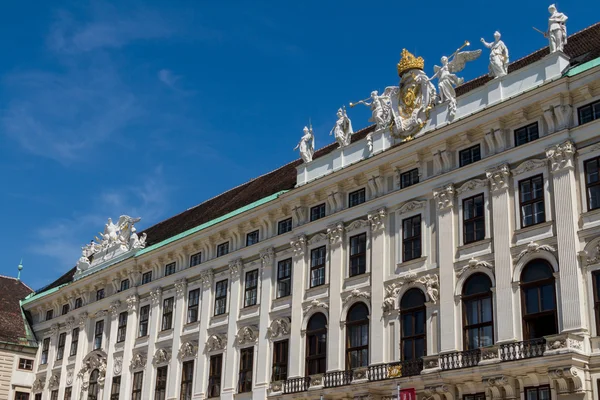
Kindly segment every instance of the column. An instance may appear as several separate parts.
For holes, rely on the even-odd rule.
[[[369,214],[368,218],[371,224],[370,245],[370,255],[371,292],[370,341],[370,346],[369,350],[370,360],[370,364],[377,364],[385,362],[386,358],[385,355],[386,341],[384,324],[380,322],[384,320],[382,304],[384,304],[385,290],[383,284],[388,267],[387,263],[389,253],[385,221],[387,217],[387,213],[385,208],[381,208],[375,212]]]
[[[229,318],[227,335],[228,341],[227,346],[227,350],[224,356],[224,378],[222,384],[222,389],[221,400],[231,400],[237,391],[237,380],[239,368],[238,362],[238,350],[234,345],[237,332],[237,320],[239,312],[240,300],[240,293],[241,287],[240,276],[243,270],[243,260],[238,258],[229,263],[230,276],[229,287]]]
[[[327,350],[327,372],[344,370],[345,366],[343,358],[345,341],[341,338],[340,318],[342,310],[342,300],[340,295],[345,275],[344,238],[344,227],[343,222],[337,222],[327,228],[327,234],[329,241],[329,300]]]
[[[74,370],[74,375],[72,387],[72,393],[82,393],[82,381],[77,375],[82,367],[82,362],[83,358],[87,355],[89,347],[88,333],[89,331],[89,320],[87,312],[81,312],[78,317],[79,330],[78,341],[78,346],[75,365]]]
[[[171,358],[168,371],[168,376],[171,378],[167,380],[167,399],[177,399],[179,395],[182,365],[178,357],[178,352],[181,346],[181,334],[183,330],[184,321],[186,317],[186,305],[187,281],[184,277],[175,281],[176,296],[174,304],[174,310],[173,337],[171,353]]]
[[[211,291],[213,283],[213,270],[209,269],[202,272],[200,276],[202,283],[202,289],[200,299],[200,319],[198,343],[198,351],[197,360],[194,373],[194,399],[201,399],[205,397],[205,388],[207,387],[209,362],[209,357],[205,354],[204,349],[207,339],[207,331],[211,314]]]
[[[456,351],[457,349],[457,342],[455,324],[456,315],[455,311],[454,292],[455,287],[454,254],[456,247],[455,243],[454,210],[454,188],[453,184],[449,184],[435,190],[433,194],[437,204],[437,219],[439,251],[438,255],[438,259],[440,282],[440,312],[441,334],[440,349],[442,353]]]
[[[508,188],[509,184],[510,172],[508,164],[503,164],[485,171],[490,184],[490,197],[492,213],[492,218],[490,222],[492,226],[492,235],[494,254],[495,287],[496,293],[494,300],[497,312],[495,320],[502,323],[497,323],[497,343],[501,343],[515,341],[517,337],[514,330],[512,274],[513,269],[511,252],[510,251],[514,221],[511,211],[511,199]]]
[[[255,375],[256,377],[253,390],[253,398],[262,399],[267,398],[267,391],[269,387],[270,379],[270,367],[272,362],[270,343],[267,334],[270,322],[269,313],[273,289],[272,278],[274,274],[273,269],[273,264],[275,260],[275,252],[272,246],[261,251],[260,254],[262,264],[260,286],[260,311],[258,344],[255,348],[256,366],[257,366]]]
[[[156,344],[161,319],[162,301],[162,287],[156,287],[150,292],[151,302],[149,325],[147,355],[146,353],[144,359],[145,363],[142,388],[142,399],[153,398],[154,386],[154,366],[151,361],[156,349],[155,342]]]
[[[107,356],[107,368],[105,374],[104,393],[107,400],[110,396],[110,390],[112,383],[112,379],[114,375],[114,369],[113,367],[115,362],[114,355],[116,348],[118,325],[118,320],[121,309],[121,302],[117,300],[111,303],[109,307],[110,315],[110,321],[109,326],[105,327],[106,335],[106,347],[105,345]]]
[[[560,279],[560,292],[562,327],[562,332],[578,332],[587,331],[585,308],[586,301],[584,296],[585,290],[578,258],[578,238],[577,234],[578,220],[577,185],[573,158],[576,150],[574,145],[570,140],[547,149],[546,154],[551,164],[553,190],[556,214],[556,228],[558,244],[558,259],[560,263],[559,273]]]
[[[138,334],[138,318],[139,298],[137,294],[131,294],[126,299],[128,315],[126,336],[123,354],[120,359],[115,359],[115,369],[120,370],[121,380],[121,394],[125,393],[125,397],[129,396],[132,387],[133,375],[129,369],[132,359],[132,353]]]
[[[305,234],[292,238],[291,245],[293,252],[292,289],[291,325],[295,328],[290,331],[288,378],[293,378],[300,377],[305,375],[304,362],[303,343],[304,337],[301,331],[303,315],[302,310],[303,295],[306,289],[307,276],[308,272],[307,259],[308,255],[306,250],[307,240]]]
[[[62,399],[64,397],[64,393],[66,386],[66,378],[68,374],[67,366],[69,365],[70,349],[72,341],[72,331],[76,324],[75,317],[71,316],[66,319],[65,327],[67,328],[66,333],[67,333],[66,337],[63,361],[60,374],[61,380],[60,379],[61,384],[59,392],[59,399]]]

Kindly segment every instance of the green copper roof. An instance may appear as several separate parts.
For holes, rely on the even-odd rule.
[[[570,77],[581,73],[600,65],[600,57],[594,59],[577,66],[573,68],[569,69],[565,75]]]

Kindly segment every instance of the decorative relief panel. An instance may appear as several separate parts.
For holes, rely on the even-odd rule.
[[[258,340],[258,327],[254,326],[246,326],[241,328],[240,328],[235,338],[235,344],[239,346],[256,343]]]
[[[191,341],[185,341],[182,343],[178,352],[178,358],[180,359],[193,358],[197,356],[198,348],[198,342],[193,340]]]
[[[227,335],[225,334],[213,334],[208,337],[206,344],[206,352],[211,352],[216,351],[223,350],[226,348],[227,342]]]
[[[163,348],[158,348],[160,349],[157,349],[153,357],[152,363],[156,366],[166,364],[170,361],[171,357],[170,352]]]
[[[289,317],[285,317],[283,318],[279,318],[272,321],[271,324],[267,330],[267,335],[268,339],[273,340],[279,338],[284,337],[290,334],[291,330],[291,321]]]

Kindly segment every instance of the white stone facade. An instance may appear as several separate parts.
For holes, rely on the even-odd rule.
[[[120,375],[120,399],[133,398],[134,373],[143,372],[141,399],[155,398],[158,368],[167,366],[165,399],[188,398],[181,393],[184,362],[193,361],[192,399],[208,398],[211,356],[221,354],[220,399],[362,398],[391,398],[399,382],[402,388],[415,388],[419,399],[472,399],[468,395],[483,394],[487,400],[525,398],[527,390],[549,390],[552,399],[597,399],[600,376],[600,333],[596,329],[594,271],[600,271],[600,209],[591,209],[588,203],[585,162],[600,156],[600,119],[580,125],[578,109],[600,99],[600,67],[596,66],[572,76],[561,76],[567,64],[560,51],[521,70],[519,82],[530,85],[516,95],[501,96],[503,82],[514,83],[513,74],[494,80],[491,85],[458,100],[458,111],[454,122],[428,125],[426,134],[394,147],[385,130],[374,133],[376,154],[347,163],[343,154],[367,143],[363,140],[299,167],[297,188],[228,220],[175,241],[148,249],[51,292],[38,294],[22,305],[33,316],[33,328],[39,341],[34,390],[45,400],[56,390],[60,400],[69,386],[75,398],[86,399],[94,371],[98,371],[98,399],[111,399],[112,380]],[[532,328],[524,323],[527,311],[521,272],[537,259],[552,268],[552,293],[555,297],[556,333],[532,340]],[[466,351],[464,285],[473,274],[484,274],[491,283],[493,342],[479,349]],[[424,358],[411,361],[402,355],[403,325],[402,297],[414,288],[424,295]],[[368,308],[368,363],[349,372],[346,358],[348,311],[359,302]],[[308,319],[321,312],[327,320],[326,373],[307,376]],[[542,175],[542,183],[543,220],[525,227],[521,214],[522,181]],[[464,201],[482,194],[484,227],[479,240],[466,240]],[[274,342],[288,340],[287,380],[272,381]],[[351,276],[351,237],[366,234],[364,272]],[[311,251],[325,245],[324,284],[311,288]],[[291,258],[291,295],[278,298],[278,264]],[[247,348],[252,348],[250,391],[240,394],[240,363]],[[537,122],[539,138],[516,146],[514,131]],[[403,237],[419,237],[420,257],[404,257]],[[479,144],[481,160],[460,167],[461,151]],[[227,280],[224,312],[215,316],[218,283]],[[256,305],[248,300],[247,273],[257,270]],[[188,323],[190,291],[199,290],[196,321]],[[478,96],[498,99],[469,113],[467,100]],[[417,168],[419,182],[401,189],[401,174]],[[419,230],[405,235],[403,220],[420,216]],[[281,235],[277,233],[278,222],[292,216],[294,229]],[[325,203],[326,216],[310,222],[311,207]],[[349,194],[365,189],[365,201],[349,208]],[[139,337],[143,307],[149,306],[146,336]],[[259,230],[259,243],[246,247],[246,234]],[[216,257],[217,245],[229,240],[230,254]],[[74,329],[79,327],[77,353],[69,357]],[[65,332],[64,357],[57,361],[59,337]],[[119,322],[121,313],[126,316],[126,331],[119,341]],[[94,351],[97,322],[103,321],[104,328]],[[46,338],[50,338],[46,365],[41,360]],[[165,266],[175,262],[175,272],[165,277]],[[142,274],[152,271],[152,281],[142,285]],[[201,264],[190,266],[191,257],[200,253]],[[45,321],[49,308],[58,316]],[[105,298],[95,300],[99,289],[104,289]],[[121,290],[121,282],[129,278],[130,286]],[[64,304],[70,304],[67,314],[60,315]],[[402,360],[402,373],[394,368]]]

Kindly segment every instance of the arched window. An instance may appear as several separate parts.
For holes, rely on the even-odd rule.
[[[98,369],[94,369],[90,374],[88,390],[88,395],[87,399],[90,400],[97,400],[98,394],[98,379],[99,373]]]
[[[353,305],[348,312],[346,320],[346,369],[351,369],[368,366],[369,362],[369,357],[368,353],[369,345],[369,312],[367,306],[362,302]]]
[[[402,360],[417,360],[426,354],[426,336],[425,313],[425,296],[421,290],[414,288],[409,290],[404,294],[400,303],[401,323],[401,340]]]
[[[492,301],[491,282],[488,276],[480,272],[469,277],[464,284],[462,293],[463,309],[464,343],[465,350],[469,350],[476,349],[481,347],[493,345],[494,341],[493,334],[493,312]]]
[[[325,315],[321,313],[317,313],[312,316],[308,322],[306,336],[306,369],[307,375],[326,373],[327,329],[327,321]]]
[[[552,267],[545,260],[535,259],[527,264],[523,269],[521,276],[521,283],[523,322],[523,333],[525,339],[532,339],[554,334],[558,333],[557,322],[555,280]]]

